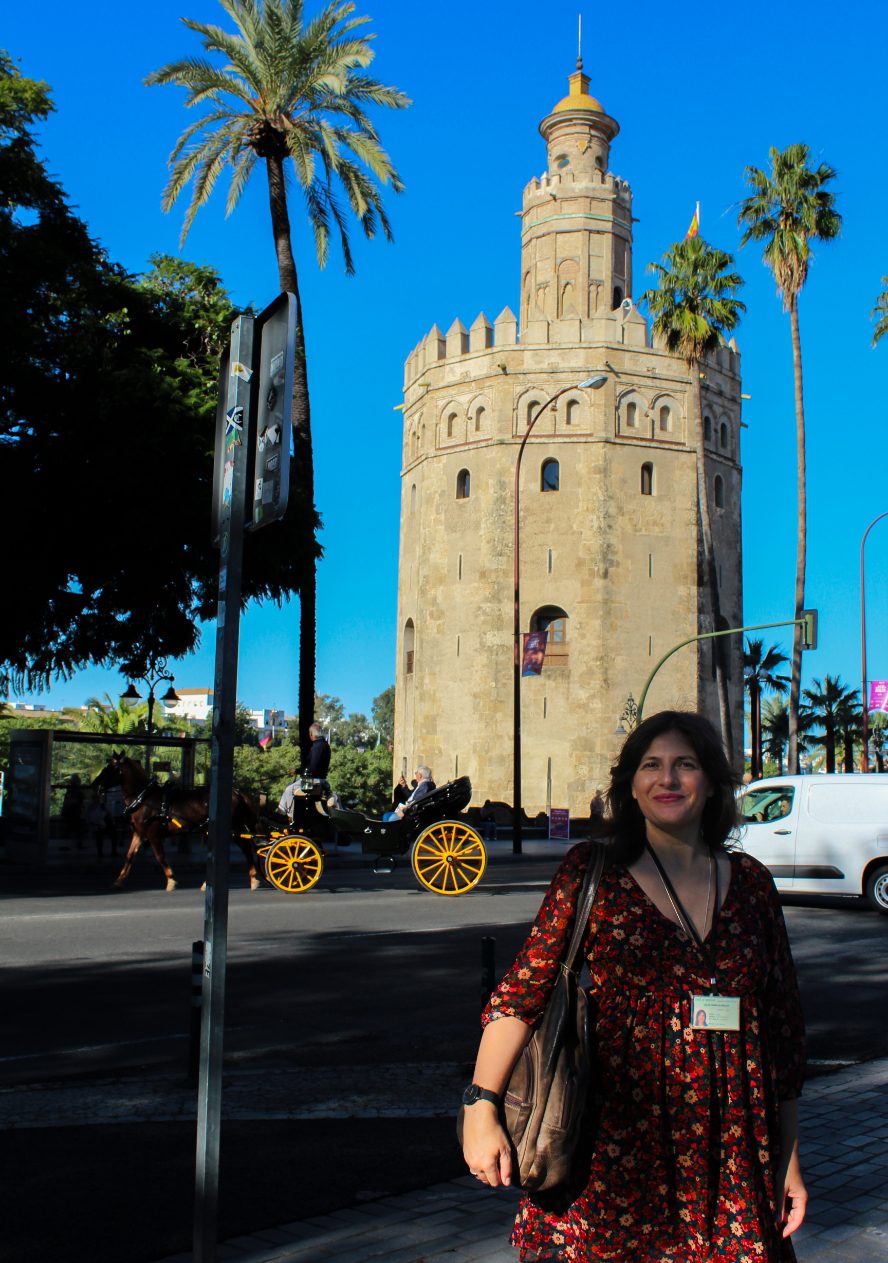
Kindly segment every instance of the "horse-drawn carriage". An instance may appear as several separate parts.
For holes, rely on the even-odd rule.
[[[480,835],[462,814],[471,799],[471,782],[465,775],[438,788],[407,808],[402,818],[388,821],[373,819],[358,812],[327,806],[321,797],[310,793],[293,799],[294,813],[291,830],[257,847],[269,883],[289,893],[303,893],[315,885],[323,872],[324,846],[332,844],[337,833],[360,842],[363,853],[377,856],[377,870],[396,857],[410,853],[412,870],[420,886],[437,894],[451,896],[463,894],[478,884],[486,868],[486,851]]]
[[[338,834],[358,840],[364,853],[377,856],[377,872],[394,863],[394,857],[410,853],[413,872],[421,886],[439,895],[461,895],[476,886],[486,869],[486,850],[479,834],[462,814],[472,795],[469,777],[459,777],[407,807],[403,818],[387,821],[372,819],[358,812],[327,807],[318,786],[293,799],[293,823],[260,819],[249,796],[235,789],[232,796],[232,835],[246,858],[251,889],[260,888],[257,868],[260,858],[268,881],[286,893],[302,893],[314,887],[323,871],[325,845],[331,845]],[[101,791],[120,784],[126,804],[126,816],[134,833],[115,886],[122,889],[142,844],[149,843],[164,874],[168,892],[176,889],[177,883],[165,854],[164,839],[190,834],[206,835],[210,795],[205,787],[189,789],[172,784],[160,785],[138,763],[116,753],[92,784]]]

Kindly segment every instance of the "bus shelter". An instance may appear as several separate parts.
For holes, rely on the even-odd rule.
[[[63,810],[67,794],[69,800],[76,790],[87,804],[91,793],[91,784],[114,751],[123,751],[150,769],[159,780],[170,779],[188,789],[209,780],[210,742],[205,738],[161,736],[153,733],[149,741],[146,734],[119,735],[46,729],[12,730],[6,805],[6,853],[9,861],[40,866],[79,843]]]

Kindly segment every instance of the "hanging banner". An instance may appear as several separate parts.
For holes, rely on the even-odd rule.
[[[888,680],[875,680],[869,682],[869,711],[884,711],[888,712]]]
[[[522,666],[522,676],[537,676],[541,675],[544,663],[548,633],[547,631],[537,631],[524,634]]]

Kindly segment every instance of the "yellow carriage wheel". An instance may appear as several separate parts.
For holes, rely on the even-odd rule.
[[[267,879],[271,884],[288,893],[303,893],[315,885],[323,872],[323,854],[319,846],[309,838],[299,835],[287,835],[280,838],[268,848],[262,848]]]
[[[486,850],[479,834],[471,827],[459,821],[445,820],[430,826],[421,833],[414,844],[411,857],[413,872],[421,885],[436,894],[450,896],[460,895],[472,889],[480,880],[485,870],[487,861]]]

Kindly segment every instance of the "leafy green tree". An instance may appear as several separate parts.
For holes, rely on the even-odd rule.
[[[368,19],[353,16],[355,5],[335,0],[306,24],[303,0],[219,0],[238,33],[232,34],[218,26],[182,19],[201,38],[207,57],[191,57],[167,64],[147,77],[147,84],[173,84],[187,89],[186,107],[206,107],[206,112],[184,130],[170,156],[171,175],[162,202],[168,211],[190,183],[193,192],[183,225],[183,238],[227,165],[231,170],[226,213],[235,209],[259,159],[264,162],[281,290],[295,294],[297,306],[297,359],[292,418],[297,496],[313,507],[314,488],[308,376],[302,308],[289,217],[285,162],[303,196],[320,267],[327,262],[331,229],[339,236],[347,273],[354,272],[345,204],[369,239],[381,230],[386,239],[392,236],[378,185],[390,184],[396,193],[403,187],[367,112],[368,107],[403,108],[409,103],[404,94],[365,73],[374,56],[370,37],[359,32]],[[309,716],[315,685],[315,570],[310,565],[300,585],[299,713],[302,754],[307,756]]]
[[[250,794],[257,806],[264,807],[269,813],[276,808],[284,789],[293,779],[291,772],[293,753],[286,745],[276,746],[263,750],[257,745],[238,745],[234,753],[234,783],[240,789]],[[264,805],[260,800],[265,796]]]
[[[721,612],[710,505],[709,480],[707,476],[700,379],[700,365],[721,343],[725,334],[735,329],[746,306],[734,295],[744,282],[732,269],[733,256],[711,246],[698,236],[674,244],[665,255],[662,263],[651,263],[648,270],[657,276],[657,288],[647,290],[639,300],[648,304],[654,333],[671,353],[682,356],[687,364],[691,384],[690,399],[694,424],[697,471],[698,509],[703,548],[710,625],[703,629],[713,631],[721,628]],[[720,639],[713,643],[722,736],[729,759],[734,758],[724,650]]]
[[[389,745],[394,741],[394,721],[395,687],[393,683],[372,701],[372,718],[374,726],[380,734],[382,743]]]
[[[798,536],[794,618],[800,619],[804,608],[807,539],[805,425],[801,340],[799,326],[799,297],[806,282],[814,241],[827,242],[839,237],[842,216],[835,210],[835,195],[826,187],[837,174],[828,164],[810,165],[810,150],[806,144],[792,144],[782,151],[773,147],[769,150],[770,172],[747,166],[744,177],[752,191],[742,202],[738,222],[744,230],[741,245],[751,241],[763,243],[763,259],[774,275],[778,293],[790,318],[794,377],[797,455]],[[799,703],[801,684],[802,628],[797,622],[794,631],[789,702],[789,772],[798,772]]]
[[[0,274],[5,282],[0,324],[5,366],[0,379],[0,533],[8,540],[27,532],[27,547],[9,548],[4,558],[4,583],[15,595],[0,626],[0,686],[35,689],[91,663],[120,665],[130,675],[141,676],[152,658],[181,656],[195,647],[200,619],[215,615],[218,557],[209,538],[218,349],[225,340],[231,303],[213,271],[158,256],[147,276],[136,282],[106,256],[71,209],[37,154],[32,129],[52,108],[46,85],[25,78],[6,54],[0,54]],[[282,600],[299,587],[316,518],[311,507],[298,504],[278,530],[258,532],[246,540],[244,597]]]
[[[827,674],[822,681],[815,679],[811,687],[803,690],[802,696],[809,709],[812,741],[824,748],[827,773],[834,773],[836,769],[836,745],[840,738],[848,708],[853,707],[860,711],[859,691],[845,687],[839,676],[833,677]],[[812,731],[816,725],[819,731]]]
[[[351,746],[341,746],[334,749],[328,778],[334,791],[339,794],[345,806],[353,808],[373,817],[378,817],[391,806],[393,787],[391,754],[383,745],[361,752]]]
[[[884,288],[877,298],[876,303],[871,313],[871,318],[876,320],[876,326],[873,337],[872,345],[875,346],[888,331],[888,276],[882,276],[881,281]]]
[[[764,650],[763,640],[748,637],[743,655],[744,685],[750,700],[750,723],[752,754],[751,771],[753,779],[759,779],[763,773],[761,711],[762,692],[773,692],[783,695],[788,691],[789,680],[787,676],[778,673],[778,668],[790,660],[776,645]]]
[[[147,719],[147,702],[131,706],[120,698],[115,702],[106,691],[103,701],[96,697],[90,697],[86,702],[86,712],[82,718],[80,726],[82,730],[120,735],[132,733],[140,730],[144,731]]]

